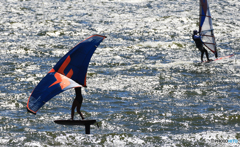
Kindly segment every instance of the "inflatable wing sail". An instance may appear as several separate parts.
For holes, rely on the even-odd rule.
[[[209,7],[207,0],[200,0],[200,18],[199,27],[199,31],[202,37],[202,41],[203,41],[205,46],[211,51],[214,53],[216,58],[218,57],[217,52],[215,39],[214,35],[213,30],[212,20]]]
[[[68,89],[78,87],[86,87],[86,78],[88,66],[91,58],[94,52],[100,43],[107,37],[99,35],[98,35],[94,35],[81,42],[73,48],[57,62],[57,63],[49,72],[40,82],[35,88],[30,96],[28,100],[27,107],[28,111],[34,113],[35,115],[37,111],[48,101],[56,95]]]

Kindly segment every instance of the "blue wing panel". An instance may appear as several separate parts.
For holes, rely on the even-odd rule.
[[[76,87],[83,87],[72,80],[65,76],[56,72],[50,72],[43,78],[33,91],[29,98],[27,105],[28,110],[33,113],[35,113],[47,102],[56,95],[68,89]]]
[[[88,66],[91,58],[98,45],[102,42],[105,37],[106,36],[94,35],[83,41],[70,50],[63,58],[59,60],[59,62],[54,66],[54,70],[61,73],[65,75],[69,75],[68,74],[71,69],[72,71],[73,72],[71,76],[67,76],[76,82],[82,85],[86,86],[86,82],[85,79],[87,71]]]

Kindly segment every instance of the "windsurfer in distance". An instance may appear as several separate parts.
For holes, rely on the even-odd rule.
[[[203,60],[204,52],[205,52],[207,59],[208,62],[211,61],[209,58],[207,50],[203,47],[203,43],[200,35],[196,35],[199,33],[197,32],[199,31],[195,30],[193,32],[192,38],[195,42],[196,46],[201,52],[201,62],[203,62]]]
[[[81,118],[84,120],[83,114],[80,112],[82,111],[80,111],[83,99],[81,92],[81,87],[76,87],[75,90],[76,96],[72,104],[71,113],[71,120],[75,120],[74,119],[75,108],[77,107],[77,113],[80,114]]]

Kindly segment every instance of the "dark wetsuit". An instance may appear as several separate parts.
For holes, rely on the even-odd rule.
[[[71,118],[73,121],[74,115],[74,111],[77,106],[77,111],[80,115],[83,120],[84,118],[81,112],[82,111],[80,111],[83,99],[81,92],[81,87],[76,87],[78,88],[75,88],[76,97],[75,98],[72,105],[71,112]]]
[[[82,103],[83,98],[81,92],[81,87],[77,87],[76,89],[75,87],[76,98],[75,99],[80,103]]]
[[[196,46],[201,52],[201,60],[203,63],[203,59],[204,53],[205,52],[207,59],[209,62],[209,58],[207,50],[203,47],[203,43],[201,39],[201,36],[195,35],[193,33],[192,38],[195,42]]]

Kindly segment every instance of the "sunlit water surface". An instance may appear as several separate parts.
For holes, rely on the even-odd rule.
[[[0,26],[0,64],[1,68],[0,103],[0,145],[5,146],[105,146],[211,146],[220,145],[211,140],[240,139],[240,111],[239,107],[240,77],[239,43],[240,39],[240,15],[239,11],[240,5],[239,0],[209,0],[213,21],[214,29],[220,57],[235,53],[233,58],[205,64],[200,64],[200,53],[195,47],[194,43],[191,39],[192,30],[198,29],[199,2],[192,0],[88,0],[83,1],[75,0],[2,0],[0,4],[1,13]],[[75,95],[74,90],[68,90],[56,96],[41,108],[35,116],[26,112],[26,106],[28,98],[34,88],[38,83],[56,63],[60,58],[79,42],[94,34],[98,34],[107,36],[95,52],[89,65],[87,79],[88,87],[83,90],[84,101],[81,109],[87,119],[96,119],[99,124],[99,128],[95,125],[91,126],[91,135],[85,135],[84,127],[56,125],[53,121],[57,119],[69,119],[71,105]],[[230,143],[222,143],[223,146],[232,146],[238,144]],[[215,57],[209,52],[212,59]],[[76,120],[81,118],[76,115]]]

